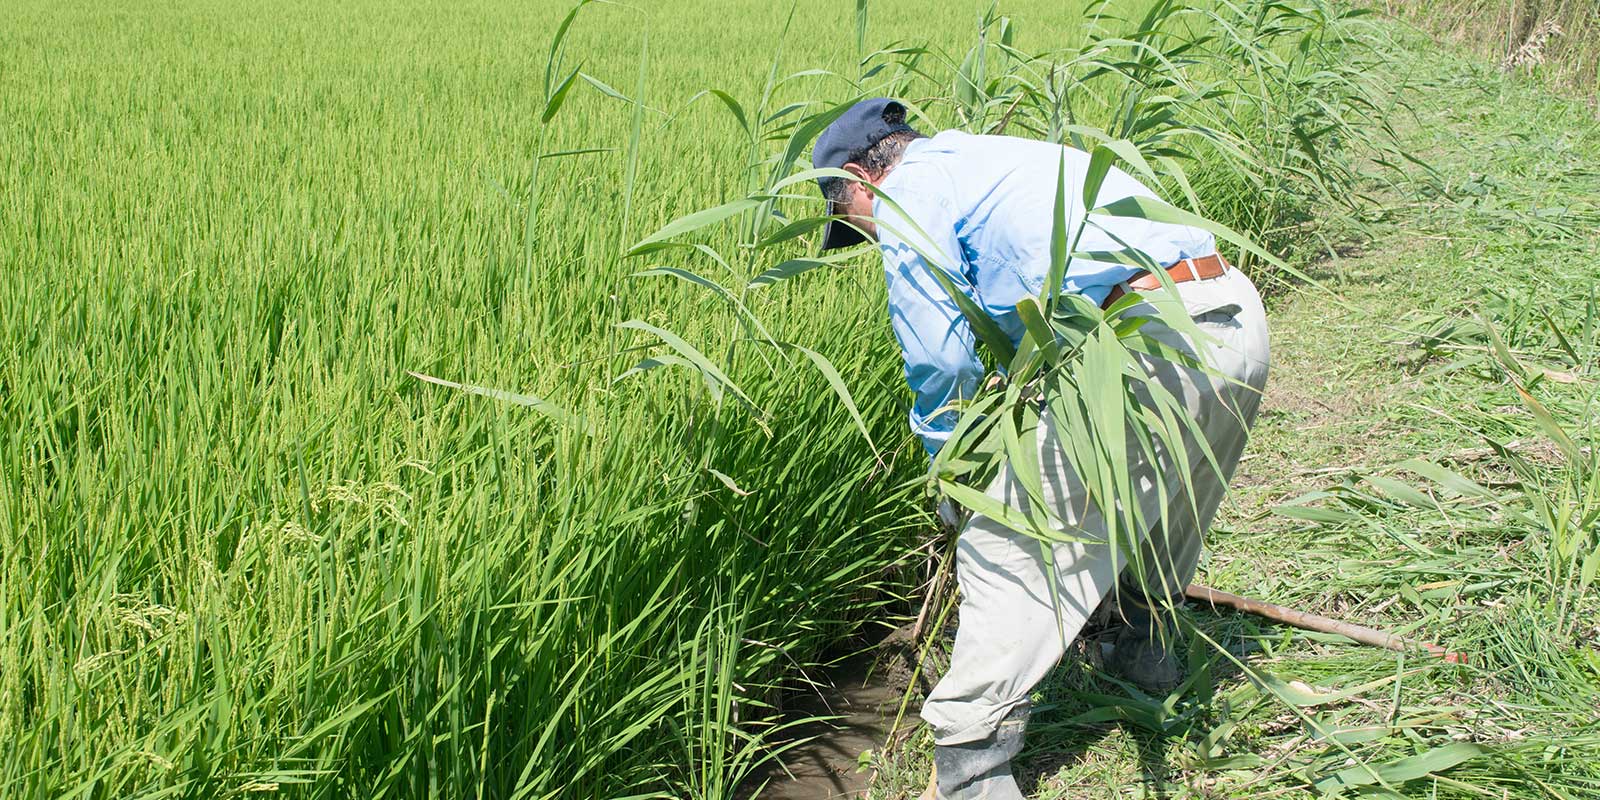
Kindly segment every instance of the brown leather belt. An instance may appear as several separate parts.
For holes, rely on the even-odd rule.
[[[1185,259],[1165,268],[1173,283],[1210,279],[1223,275],[1230,266],[1218,253],[1200,258]],[[1140,292],[1152,291],[1161,288],[1161,283],[1158,276],[1147,271],[1141,271],[1136,276],[1113,288],[1102,304],[1102,308],[1107,308],[1130,291],[1125,286]]]

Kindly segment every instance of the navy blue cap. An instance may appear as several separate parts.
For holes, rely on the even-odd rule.
[[[901,102],[888,98],[873,98],[858,102],[834,121],[818,136],[813,149],[813,166],[817,168],[840,168],[857,158],[888,135],[900,131],[913,130],[906,122],[906,108]],[[823,251],[863,242],[866,237],[844,221],[832,221],[826,228],[822,246]],[[823,178],[818,180],[819,186],[825,185],[825,181],[838,178]],[[837,213],[830,206],[829,213]]]

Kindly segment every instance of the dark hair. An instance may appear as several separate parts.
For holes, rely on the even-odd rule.
[[[868,148],[851,154],[847,161],[858,164],[871,175],[880,175],[895,166],[900,161],[909,142],[928,137],[913,129],[907,128],[890,133]],[[823,187],[824,196],[832,203],[842,203],[847,198],[845,193],[850,181],[838,178],[833,178],[826,181]]]

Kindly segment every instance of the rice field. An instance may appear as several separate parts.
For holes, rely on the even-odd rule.
[[[917,547],[931,527],[921,448],[905,430],[902,368],[882,316],[882,278],[871,254],[814,264],[811,229],[784,225],[821,212],[814,200],[775,195],[659,248],[635,246],[687,215],[762,192],[800,167],[818,115],[865,92],[893,90],[921,107],[928,125],[1071,139],[1090,129],[1139,143],[1171,196],[1285,254],[1316,246],[1309,214],[1403,160],[1384,128],[1393,81],[1375,73],[1377,34],[1322,4],[1210,4],[1177,14],[1165,3],[916,3],[905,0],[791,5],[734,0],[641,3],[381,2],[255,4],[225,0],[105,4],[20,0],[0,24],[0,739],[0,797],[729,797],[781,734],[776,693],[828,645],[904,612],[926,569]],[[1179,60],[1148,56],[1205,40]],[[1265,281],[1279,273],[1244,258]]]

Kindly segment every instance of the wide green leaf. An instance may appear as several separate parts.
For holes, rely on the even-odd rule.
[[[1327,793],[1383,782],[1397,784],[1444,772],[1463,763],[1489,755],[1491,751],[1481,745],[1469,742],[1451,742],[1414,755],[1374,765],[1361,764],[1343,769],[1317,780],[1314,785],[1320,792]]]
[[[1222,224],[1150,197],[1131,196],[1091,209],[1089,213],[1093,215],[1135,218],[1170,224],[1184,225],[1205,230],[1301,280],[1330,292],[1317,281],[1259,246],[1247,237]]]
[[[575,81],[580,73],[580,69],[574,69],[558,86],[548,100],[541,115],[540,122],[547,123],[553,118],[563,104]]]
[[[669,276],[710,290],[725,302],[729,304],[752,329],[758,333],[767,344],[776,346],[778,344],[758,317],[750,311],[734,293],[720,284],[691,271],[675,267],[661,266],[634,273],[632,277]]]
[[[722,102],[732,115],[746,134],[750,134],[750,127],[747,116],[741,104],[726,91],[713,89],[709,92]]]
[[[762,272],[750,280],[746,287],[750,289],[778,284],[820,267],[835,266],[844,258],[836,257],[820,257],[816,258],[802,258],[790,259]],[[851,257],[856,254],[852,252],[845,257]]]
[[[652,334],[663,341],[709,380],[726,389],[745,406],[758,414],[765,414],[744,391],[715,364],[699,350],[676,334],[670,331],[640,320],[634,319],[616,324],[619,328],[639,330]]]
[[[627,251],[627,256],[637,256],[660,249],[667,240],[716,224],[757,207],[768,198],[758,196],[737,200],[711,208],[689,214],[674,220],[640,241]]]
[[[555,404],[531,394],[513,392],[451,381],[409,370],[407,374],[416,379],[424,382],[490,398],[496,400],[530,407],[547,417],[561,423],[570,425],[582,432],[587,433],[587,427],[581,418]]]
[[[876,446],[873,442],[866,424],[846,384],[835,366],[822,354],[800,345],[786,342],[781,345],[786,349],[798,350],[810,360],[824,376],[831,388],[849,413],[855,425],[875,457],[881,459]]]

